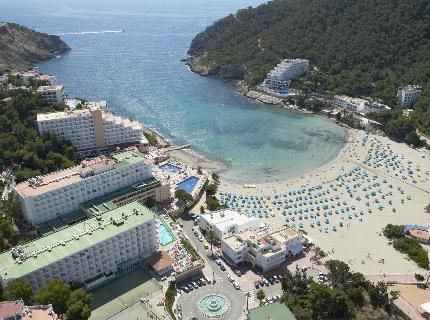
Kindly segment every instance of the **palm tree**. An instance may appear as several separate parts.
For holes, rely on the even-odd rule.
[[[208,240],[210,241],[211,251],[212,256],[213,254],[213,242],[215,239],[215,233],[211,230],[209,230],[207,234]]]
[[[256,296],[257,298],[260,302],[260,307],[262,304],[262,300],[264,300],[266,296],[264,291],[261,289],[257,292]]]

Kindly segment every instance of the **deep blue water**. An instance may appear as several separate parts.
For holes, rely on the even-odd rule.
[[[79,96],[89,100],[100,99],[107,100],[110,110],[121,115],[135,118],[158,131],[177,144],[191,144],[193,148],[203,155],[226,164],[228,171],[223,174],[226,178],[242,182],[256,182],[289,178],[314,169],[332,159],[342,146],[345,138],[344,130],[319,116],[306,116],[265,106],[241,96],[231,83],[216,79],[201,77],[190,72],[180,59],[185,57],[185,53],[194,35],[217,19],[244,7],[257,5],[264,1],[250,0],[221,0],[217,1],[197,0],[124,1],[50,0],[27,1],[17,0],[6,3],[0,0],[0,19],[22,24],[43,32],[58,34],[125,29],[124,33],[72,34],[61,35],[73,50],[58,59],[51,60],[38,65],[41,71],[55,75],[60,83],[64,83],[70,96]]]

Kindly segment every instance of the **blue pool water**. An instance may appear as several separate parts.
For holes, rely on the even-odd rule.
[[[177,185],[177,189],[181,189],[187,191],[185,192],[191,193],[196,185],[199,179],[199,178],[193,176],[184,180]]]
[[[178,166],[177,166],[169,164],[165,164],[165,165],[160,166],[160,170],[161,169],[165,171],[176,172],[178,172],[182,169]]]
[[[164,223],[160,223],[159,228],[159,240],[161,245],[164,246],[174,241],[175,239],[173,235],[169,229]]]
[[[230,82],[194,74],[179,60],[186,56],[186,52],[194,36],[217,19],[248,6],[256,6],[267,0],[219,0],[215,1],[195,0],[125,0],[121,1],[105,0],[86,1],[82,0],[42,0],[34,1],[22,0],[0,1],[1,20],[18,23],[43,32],[60,34],[72,49],[57,59],[52,59],[38,65],[40,71],[56,76],[58,83],[64,84],[70,97],[80,97],[90,100],[102,99],[107,101],[109,110],[122,116],[134,118],[158,131],[176,145],[190,144],[199,154],[223,164],[227,171],[221,173],[223,178],[242,183],[249,183],[281,180],[299,176],[314,170],[332,159],[344,144],[346,134],[345,130],[321,116],[300,114],[266,106],[246,98],[237,92],[237,88]],[[126,32],[103,32],[122,30]]]

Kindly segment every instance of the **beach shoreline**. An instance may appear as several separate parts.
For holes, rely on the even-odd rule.
[[[200,166],[207,173],[221,173],[220,178],[219,191],[217,195],[221,200],[222,194],[263,197],[269,203],[275,194],[283,195],[292,190],[307,190],[317,187],[324,189],[336,188],[332,195],[355,210],[353,217],[339,215],[327,216],[330,220],[330,226],[338,225],[337,231],[324,231],[325,225],[310,228],[307,220],[301,230],[308,235],[330,258],[342,260],[348,264],[352,270],[365,274],[378,275],[410,276],[416,273],[424,272],[415,263],[389,245],[389,241],[382,235],[382,230],[388,223],[397,224],[420,224],[427,225],[429,220],[424,208],[430,201],[430,183],[428,171],[419,171],[430,167],[430,155],[428,151],[421,152],[403,144],[395,142],[386,137],[367,133],[362,130],[347,128],[345,143],[333,159],[321,166],[300,176],[285,180],[247,184],[239,183],[223,178],[222,173],[228,168],[223,164],[212,160],[190,149],[170,151],[164,150],[165,154],[178,161],[196,168]],[[364,199],[365,193],[358,188],[354,197],[349,193],[353,185],[349,186],[342,180],[357,171],[377,181],[384,200],[376,201],[356,200],[360,197]],[[399,166],[412,166],[415,174],[413,183],[411,176],[402,178],[402,171],[377,166],[382,158],[372,164],[365,160],[369,155],[374,156],[387,151]],[[281,210],[272,210],[273,214],[267,218],[255,217],[263,223],[274,226],[286,224],[286,219]],[[344,223],[342,229],[338,226],[340,222]],[[366,184],[364,179],[360,184]],[[387,195],[393,191],[393,196]],[[401,195],[398,190],[402,190]],[[369,209],[372,213],[368,214]]]

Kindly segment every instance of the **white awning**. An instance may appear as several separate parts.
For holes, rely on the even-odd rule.
[[[425,312],[430,313],[430,302],[426,302],[428,303],[425,303],[419,306],[425,311]]]

